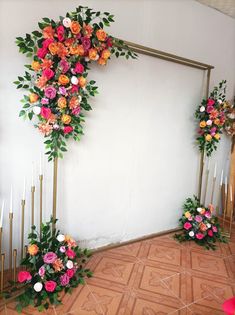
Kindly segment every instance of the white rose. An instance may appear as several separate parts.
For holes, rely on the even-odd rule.
[[[61,128],[60,127],[58,124],[54,124],[53,127],[53,129],[57,130]]]
[[[40,292],[41,291],[43,287],[42,283],[38,282],[34,284],[34,289],[36,292]]]
[[[211,228],[211,224],[209,223],[207,223],[207,227],[210,228]]]
[[[64,17],[62,24],[63,22],[63,25],[67,28],[69,28],[71,24],[71,19],[67,17],[65,19]]]
[[[39,115],[41,111],[41,107],[37,106],[34,106],[33,109],[33,111],[35,115]]]
[[[212,124],[212,122],[213,121],[209,120],[205,123],[209,126],[213,125]]]
[[[190,231],[189,234],[190,237],[193,237],[194,236],[194,232],[192,231]]]
[[[200,112],[204,112],[205,111],[205,107],[203,106],[200,107]]]
[[[59,234],[57,237],[57,239],[59,242],[63,242],[65,240],[65,236],[63,234]]]
[[[220,99],[218,99],[218,103],[221,104],[222,104],[222,100]]]
[[[78,97],[79,104],[82,100],[82,98],[80,94]]]
[[[98,60],[99,59],[99,55],[97,54],[95,58],[95,60]]]
[[[197,211],[200,213],[202,210],[202,208],[197,208]]]
[[[66,264],[66,266],[68,269],[72,269],[74,264],[73,263],[71,260],[68,260]]]
[[[90,61],[89,57],[85,57],[85,61],[88,62]]]
[[[72,76],[71,81],[72,84],[77,85],[78,83],[78,78],[76,76]]]

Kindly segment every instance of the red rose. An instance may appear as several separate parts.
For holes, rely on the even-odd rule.
[[[214,100],[209,98],[207,101],[207,105],[209,106],[213,106],[215,103],[215,101]]]
[[[78,86],[76,85],[72,85],[72,87],[69,92],[72,93],[77,93],[78,91]]]
[[[72,132],[73,131],[73,127],[71,126],[65,126],[63,130],[64,134],[67,134]]]
[[[51,110],[49,108],[45,107],[41,107],[41,116],[46,119],[49,119],[51,115]]]
[[[60,42],[64,40],[64,30],[65,30],[63,26],[61,25],[56,28],[58,39]]]
[[[74,276],[75,272],[75,270],[73,269],[68,269],[66,272],[67,276],[70,278],[72,278]]]
[[[79,62],[77,62],[75,66],[74,71],[76,73],[82,74],[84,71],[84,66]]]
[[[112,47],[113,45],[112,39],[113,38],[109,37],[106,42],[106,43],[108,47]]]
[[[22,283],[26,281],[30,281],[32,278],[31,274],[29,272],[25,271],[20,271],[18,274],[18,282]]]
[[[76,255],[74,251],[72,249],[68,249],[66,252],[66,254],[70,259],[74,259]]]
[[[213,231],[212,230],[208,230],[208,235],[211,237],[213,237]]]
[[[51,292],[53,292],[55,289],[57,285],[55,281],[49,280],[51,281],[46,281],[45,283],[45,287],[46,291]]]
[[[54,76],[54,71],[52,69],[48,68],[47,68],[43,70],[42,75],[45,77],[49,80]]]

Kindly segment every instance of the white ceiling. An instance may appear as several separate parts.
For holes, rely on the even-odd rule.
[[[235,0],[195,0],[203,4],[213,8],[221,12],[234,18],[235,18]]]

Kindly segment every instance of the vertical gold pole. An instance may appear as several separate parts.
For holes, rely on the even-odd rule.
[[[3,233],[3,229],[4,228],[0,227],[0,255],[2,252],[2,239]]]
[[[22,200],[21,203],[22,214],[21,229],[21,259],[25,258],[24,257],[24,226],[25,210],[25,200]]]
[[[54,221],[56,218],[56,212],[57,196],[57,181],[58,165],[58,159],[56,156],[54,159],[53,177],[53,209],[52,216]],[[53,230],[55,230],[55,226],[54,222],[52,226]]]
[[[225,226],[225,221],[227,209],[227,199],[228,195],[227,191],[226,191],[224,199],[225,199],[224,202],[224,206],[223,221],[223,227],[222,225],[223,231]]]
[[[41,175],[43,174],[39,175],[40,187],[40,236],[41,238],[41,234],[42,230],[41,232],[42,226],[42,204],[43,188],[43,175]]]
[[[211,194],[211,204],[213,204],[214,194],[216,179],[216,177],[213,177],[212,191]]]
[[[24,247],[25,257],[26,257],[28,249],[28,246],[26,244]]]
[[[1,255],[1,292],[3,292],[4,284],[4,267],[5,255],[3,252]]]
[[[14,249],[13,254],[14,261],[13,262],[13,281],[16,282],[16,272],[17,258],[17,249]]]
[[[231,237],[232,229],[233,214],[234,208],[233,207],[233,203],[231,200],[231,208],[230,219],[229,234],[230,238]]]
[[[13,214],[11,211],[9,214],[9,268],[10,278],[12,275],[12,256],[13,252],[12,252],[13,236]]]
[[[220,185],[219,188],[217,199],[216,214],[218,218],[220,211],[220,199],[222,192],[222,185]]]
[[[35,190],[35,186],[32,186],[31,189],[31,226],[35,225],[34,224],[34,198]]]
[[[209,176],[209,169],[207,169],[206,174],[206,179],[205,190],[203,204],[204,206],[206,202],[207,191]]]

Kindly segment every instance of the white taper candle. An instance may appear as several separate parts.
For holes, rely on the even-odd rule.
[[[10,213],[14,212],[13,211],[13,195],[12,184],[11,186],[10,199]]]
[[[224,185],[223,184],[223,169],[222,169],[220,181],[220,186]]]

